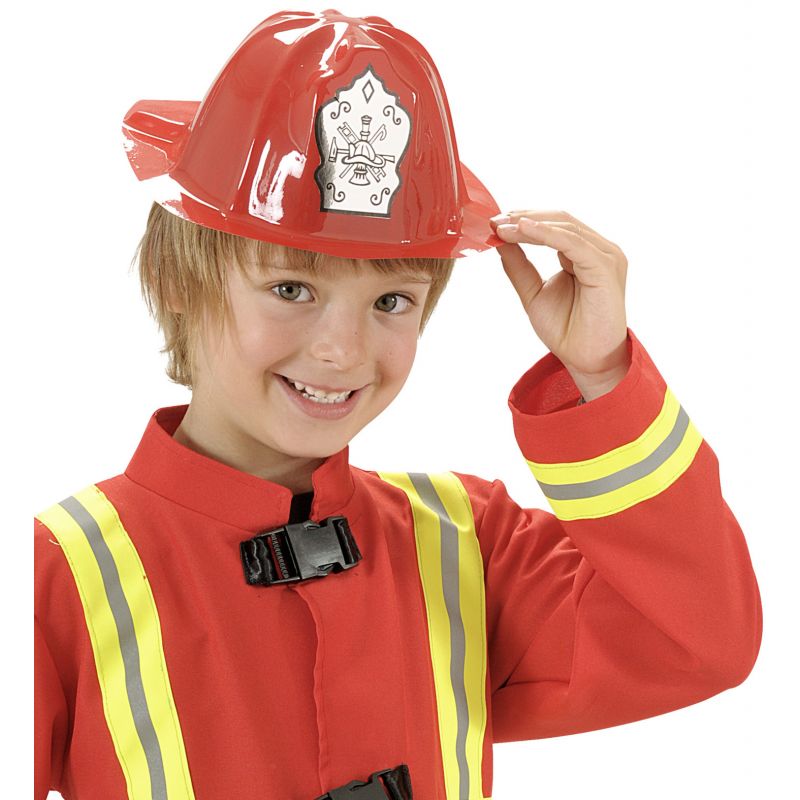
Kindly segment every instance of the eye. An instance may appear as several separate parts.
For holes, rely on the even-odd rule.
[[[298,299],[304,290],[310,298],[310,294],[307,288],[301,284],[297,283],[283,283],[271,288],[271,291],[275,293],[283,299],[292,302],[298,300]]]
[[[389,293],[384,295],[376,301],[376,305],[379,309],[388,313],[401,313],[406,310],[413,304],[412,300],[406,296],[394,293]]]

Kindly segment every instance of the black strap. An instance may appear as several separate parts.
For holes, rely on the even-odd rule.
[[[313,491],[293,495],[291,503],[288,523],[298,523],[309,519],[311,515],[311,507],[314,495]]]
[[[328,792],[314,800],[385,800],[389,798],[393,800],[413,800],[410,775],[408,766],[403,763],[392,769],[380,770],[372,773],[366,782],[355,780]]]

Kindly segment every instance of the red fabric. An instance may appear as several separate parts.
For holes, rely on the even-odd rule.
[[[293,585],[254,587],[244,583],[238,542],[289,519],[290,490],[234,469],[188,449],[171,437],[187,406],[158,409],[124,473],[97,484],[117,508],[143,562],[160,614],[165,654],[196,796],[205,800],[283,798],[309,800],[348,781],[400,763],[409,764],[415,798],[445,798],[423,595],[418,573],[411,515],[405,495],[372,473],[348,465],[348,448],[326,460],[314,475],[313,520],[340,513],[348,518],[364,559],[357,567],[335,576]],[[743,534],[721,494],[717,458],[704,441],[688,469],[666,491],[604,518],[562,522],[547,510],[519,508],[500,482],[459,473],[473,506],[485,569],[489,655],[487,702],[491,711],[483,760],[483,797],[492,796],[492,742],[537,738],[606,727],[684,707],[740,683],[751,671],[760,646],[762,622],[759,592]],[[73,577],[53,534],[35,522],[36,690],[36,798],[43,800],[51,787],[70,800],[126,797],[125,783],[106,724],[89,637]],[[592,458],[637,438],[662,409],[665,382],[629,328],[632,365],[624,380],[610,393],[578,407],[579,391],[559,361],[549,353],[519,380],[508,399],[522,455],[533,461],[561,462]]]

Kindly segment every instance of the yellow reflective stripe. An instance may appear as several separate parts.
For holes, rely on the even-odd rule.
[[[636,439],[611,451],[584,461],[553,463],[526,461],[557,517],[563,521],[607,516],[621,511],[661,493],[679,478],[691,464],[703,439],[668,387],[661,410],[651,425]]]
[[[98,487],[91,485],[37,516],[58,539],[69,565],[78,589],[93,650],[107,725],[126,781],[129,800],[193,800],[194,796],[181,730],[173,697],[163,650],[158,612],[142,563],[114,507]]]
[[[482,798],[482,769],[483,747],[487,718],[486,697],[487,641],[485,623],[485,601],[483,564],[470,501],[462,484],[451,472],[429,476],[450,518],[457,526],[459,547],[459,598],[465,634],[464,680],[468,705],[468,715],[469,725],[466,740],[466,756],[470,771],[470,797]]]
[[[485,697],[487,644],[486,639],[483,565],[469,499],[459,480],[451,472],[435,475],[378,472],[383,480],[403,490],[409,499],[413,515],[418,564],[426,607],[446,794],[447,800],[484,800],[482,792],[482,756],[487,717]]]

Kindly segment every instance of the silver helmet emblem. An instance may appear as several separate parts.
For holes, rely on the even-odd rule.
[[[335,97],[321,105],[317,113],[315,129],[321,163],[314,174],[321,193],[321,210],[376,216],[388,216],[392,199],[400,184],[398,168],[407,147],[411,129],[410,114],[398,103],[397,96],[387,91],[383,81],[370,66],[347,87],[336,92]]]

